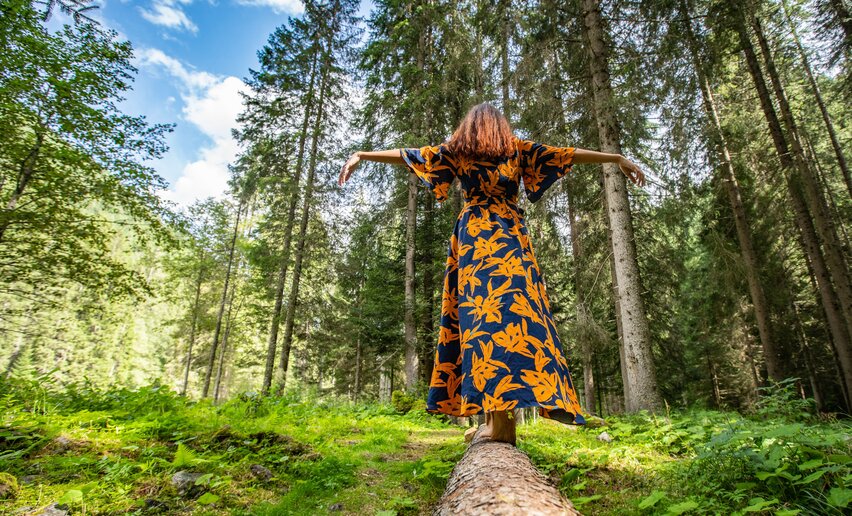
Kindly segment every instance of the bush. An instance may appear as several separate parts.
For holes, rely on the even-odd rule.
[[[771,500],[774,509],[793,507],[809,514],[840,514],[849,502],[850,490],[846,487],[850,473],[849,427],[843,425],[817,426],[781,419],[758,423],[741,420],[733,422],[728,429],[714,436],[700,448],[690,471],[692,479],[699,479],[708,492],[732,502],[750,500],[749,511],[757,510],[753,500]]]
[[[787,378],[778,382],[773,382],[768,386],[759,388],[761,395],[750,414],[754,418],[760,420],[768,420],[776,418],[782,418],[793,421],[810,422],[815,421],[816,411],[815,401],[811,398],[802,398],[797,390],[797,383],[800,378]]]
[[[413,408],[416,398],[412,395],[399,390],[392,392],[392,403],[395,409],[400,413],[404,414],[409,412]]]

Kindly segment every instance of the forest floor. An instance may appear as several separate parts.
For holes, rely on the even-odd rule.
[[[388,405],[305,398],[244,396],[221,405],[186,401],[165,387],[153,386],[137,390],[45,389],[36,382],[0,383],[0,514],[122,514],[304,514],[389,515],[428,514],[440,497],[452,468],[465,452],[464,429],[417,407],[403,415]],[[852,499],[849,423],[818,420],[802,410],[795,400],[787,400],[747,417],[733,412],[697,410],[609,417],[602,428],[570,427],[541,418],[518,427],[518,445],[584,514],[842,514]]]

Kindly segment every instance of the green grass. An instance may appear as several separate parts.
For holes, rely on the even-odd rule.
[[[361,404],[292,394],[268,398],[244,396],[219,406],[185,400],[163,386],[103,391],[77,386],[60,389],[45,388],[41,382],[0,383],[0,473],[0,482],[13,476],[21,489],[0,504],[2,515],[28,507],[33,511],[59,501],[74,514],[234,514],[238,515],[333,514],[428,514],[441,495],[450,472],[465,450],[462,429],[422,410],[421,401],[408,414],[399,414],[391,405]],[[849,504],[850,460],[849,424],[819,421],[789,399],[779,404],[777,395],[758,412],[747,417],[731,412],[699,410],[675,411],[663,417],[644,414],[608,418],[605,428],[569,427],[543,419],[519,427],[519,446],[584,514],[841,514]],[[187,493],[179,493],[170,480],[180,470],[203,475]],[[271,479],[257,478],[250,469],[254,464],[269,468]],[[596,439],[603,429],[612,436],[611,443]]]

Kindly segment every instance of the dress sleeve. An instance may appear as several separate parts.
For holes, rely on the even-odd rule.
[[[404,148],[400,149],[401,156],[409,170],[417,175],[425,185],[429,187],[439,202],[447,199],[450,187],[456,176],[454,165],[447,155],[446,149],[442,146],[425,146],[418,148]]]
[[[522,176],[524,188],[529,201],[533,203],[540,199],[544,192],[558,180],[569,172],[573,168],[574,147],[557,147],[526,140],[519,142],[522,156]]]

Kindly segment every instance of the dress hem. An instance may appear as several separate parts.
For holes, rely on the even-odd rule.
[[[531,407],[537,407],[539,416],[547,419],[551,419],[567,425],[578,426],[585,426],[587,422],[584,416],[580,413],[574,413],[554,406],[554,408],[548,408],[538,403],[535,402],[524,405],[516,406],[512,409],[517,409]],[[438,408],[432,408],[426,407],[425,411],[431,414],[443,414],[455,417],[467,417],[487,412],[480,407],[476,410],[465,414],[460,413],[456,414],[442,411]]]

